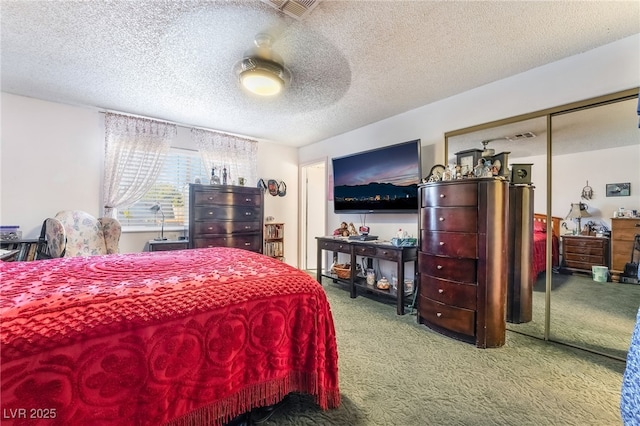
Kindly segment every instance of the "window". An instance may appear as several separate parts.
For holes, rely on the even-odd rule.
[[[184,149],[171,148],[154,185],[140,200],[133,204],[118,209],[118,219],[123,227],[147,227],[156,228],[161,224],[163,213],[165,228],[179,227],[181,229],[188,224],[188,212],[189,202],[188,198],[189,184],[194,182],[196,177],[200,177],[203,183],[208,183],[209,178],[198,152]],[[152,208],[155,204],[159,204],[160,210],[156,211]],[[135,170],[130,170],[129,175],[131,181]],[[123,183],[126,184],[126,176]]]

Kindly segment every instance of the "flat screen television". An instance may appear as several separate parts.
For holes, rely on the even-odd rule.
[[[420,139],[406,142],[332,159],[333,177],[334,212],[339,213],[416,213],[418,209],[418,185],[421,180]]]

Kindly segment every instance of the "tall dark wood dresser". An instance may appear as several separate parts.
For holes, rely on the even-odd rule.
[[[507,280],[507,213],[509,190],[507,181],[495,178],[480,178],[422,184],[420,188],[420,228],[421,238],[418,265],[419,274],[418,321],[436,331],[451,337],[475,344],[480,348],[500,347],[505,343],[506,327],[505,315]]]
[[[189,192],[189,248],[202,248],[218,246],[240,248],[262,253],[263,243],[263,205],[264,195],[260,188],[226,185],[211,185],[191,184]]]

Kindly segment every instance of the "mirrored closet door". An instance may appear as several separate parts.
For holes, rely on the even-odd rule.
[[[550,320],[550,339],[622,359],[626,356],[640,300],[640,285],[621,283],[619,275],[607,273],[612,269],[612,216],[621,208],[631,210],[639,208],[637,195],[621,196],[607,192],[607,185],[637,181],[640,152],[640,130],[638,126],[637,99],[628,99],[551,115],[552,157],[552,212],[565,218],[561,241],[563,263],[558,274],[553,275],[551,291]],[[629,260],[632,254],[629,246]]]
[[[511,209],[524,209],[532,213],[532,223],[522,223],[512,219],[512,227],[527,227],[510,231],[530,234],[532,251],[514,250],[509,261],[513,281],[513,269],[525,264],[530,270],[530,283],[517,283],[519,305],[509,305],[519,310],[507,320],[508,330],[581,348],[623,360],[626,355],[640,299],[640,286],[594,281],[592,271],[567,268],[565,257],[571,257],[571,248],[565,256],[563,242],[576,243],[585,225],[591,228],[594,242],[602,242],[594,235],[599,231],[605,237],[610,230],[612,214],[621,198],[606,197],[606,183],[629,181],[629,167],[616,166],[640,155],[640,133],[636,114],[638,90],[634,89],[602,97],[455,131],[445,134],[445,151],[448,164],[455,164],[461,152],[470,152],[477,156],[494,157],[505,152],[508,167],[526,170],[530,175],[521,184],[512,179],[512,187],[529,187],[532,202],[523,201],[521,193],[512,199]],[[576,230],[578,221],[568,216],[574,204],[579,208],[586,206],[588,216],[581,219],[580,231]],[[610,246],[601,247],[602,255],[609,259]],[[515,278],[526,281],[527,274],[520,274]],[[638,196],[627,201],[637,204]],[[590,194],[592,199],[586,200],[581,197]],[[513,293],[507,303],[513,303]]]

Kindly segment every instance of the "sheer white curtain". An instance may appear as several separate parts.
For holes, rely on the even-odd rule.
[[[226,169],[228,184],[239,184],[239,178],[244,178],[247,186],[254,186],[257,182],[257,153],[258,145],[257,141],[211,131],[199,129],[192,129],[191,134],[200,152],[204,164],[209,173],[211,173],[211,169],[215,167],[215,172],[221,183],[223,179],[222,175],[224,170]],[[210,175],[203,180],[203,183],[208,183]]]
[[[172,124],[141,118],[109,113],[105,113],[106,150],[105,155],[104,195],[104,216],[117,218],[117,207],[133,204],[140,199],[153,185],[169,150],[172,140],[177,136],[177,127]]]

